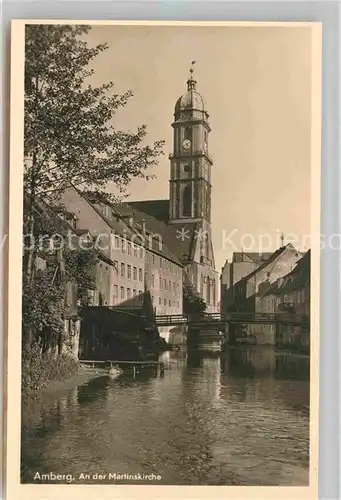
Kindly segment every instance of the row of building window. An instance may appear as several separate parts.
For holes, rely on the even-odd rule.
[[[295,296],[295,295],[287,296],[289,295],[284,295],[283,301],[286,303],[290,302],[295,301],[295,297],[297,300],[297,303],[300,304],[301,302],[303,303],[305,299],[305,292],[303,288],[301,291],[297,291],[296,293],[296,298]],[[281,298],[277,298],[278,302],[281,302],[282,300]]]
[[[154,266],[157,262],[157,258],[160,261],[158,262],[160,269],[163,269],[168,270],[173,274],[179,276],[181,273],[181,268],[175,264],[168,260],[161,257],[159,257],[154,254],[152,254],[152,263]]]
[[[158,305],[160,306],[164,305],[165,306],[172,307],[176,308],[175,307],[179,308],[180,306],[179,302],[174,300],[172,302],[169,298],[168,300],[164,298],[163,301],[161,297],[159,297],[158,300]],[[152,303],[155,304],[155,298],[156,297],[152,296]]]
[[[143,269],[123,263],[119,264],[116,260],[115,262],[115,270],[116,276],[119,272],[121,278],[134,279],[132,280],[137,281],[143,282]],[[159,289],[176,293],[180,292],[179,288],[179,284],[173,281],[165,279],[160,277],[159,280]],[[156,287],[156,282],[154,273],[151,277],[151,287],[154,288]]]
[[[129,288],[124,289],[126,288],[122,286],[120,288],[120,299],[129,299],[138,295],[141,300],[142,300],[142,290],[138,290]],[[118,298],[118,286],[114,284],[114,303]]]
[[[129,255],[133,255],[137,258],[144,259],[144,255],[145,249],[142,247],[138,247],[136,244],[121,238],[115,235],[115,249],[123,253],[127,253]],[[161,257],[157,257],[153,252],[151,255],[152,262],[155,266],[157,259],[159,260],[158,264],[161,269],[169,270],[172,274],[177,275],[181,275],[181,268],[175,264]]]
[[[120,251],[123,253],[127,253],[129,255],[133,255],[137,258],[144,259],[144,248],[139,246],[132,242],[128,241],[123,238],[119,238],[118,236],[115,236],[115,242],[114,246],[115,250]]]
[[[175,282],[173,282],[164,278],[159,277],[159,289],[175,293],[179,293],[179,284]],[[154,288],[156,287],[155,278],[155,277],[152,273],[151,287]]]
[[[284,295],[284,297],[279,297],[270,300],[270,309],[274,307],[274,306],[278,306],[282,303],[290,303],[296,300],[298,304],[303,303],[305,299],[305,294],[304,290],[300,291],[296,291],[296,297],[291,295]]]
[[[120,296],[118,296],[118,286],[114,284],[114,303],[116,303],[119,298],[123,300],[132,298],[137,297],[138,301],[142,302],[143,298],[143,294],[142,290],[138,290],[129,288],[126,288],[122,286],[120,288]],[[175,307],[179,308],[180,306],[179,301],[172,300],[164,298],[158,297],[158,305],[160,306],[165,305],[163,306]],[[152,296],[152,303],[155,304],[155,298],[156,297]]]
[[[118,261],[114,261],[115,267],[115,272],[117,276],[119,272],[121,278],[133,279],[133,280],[142,282],[143,280],[143,269],[141,268],[137,268],[136,266],[132,266],[128,264],[122,263],[119,265]]]

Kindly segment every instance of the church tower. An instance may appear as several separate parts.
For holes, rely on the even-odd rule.
[[[205,221],[210,225],[211,219],[211,172],[212,162],[208,150],[210,127],[208,121],[209,116],[204,107],[204,100],[196,88],[197,83],[193,76],[193,62],[187,82],[187,92],[178,99],[175,106],[173,126],[173,151],[170,155],[170,206],[169,223],[181,223]]]
[[[205,301],[207,306],[207,312],[215,312],[217,305],[217,273],[215,269],[214,255],[211,230],[211,170],[213,163],[209,153],[209,135],[211,131],[203,98],[197,90],[197,83],[193,75],[193,62],[190,71],[190,75],[187,81],[187,91],[176,101],[172,126],[173,130],[173,150],[169,157],[170,161],[170,183],[169,224],[173,226],[175,235],[187,278],[195,287],[197,291]]]

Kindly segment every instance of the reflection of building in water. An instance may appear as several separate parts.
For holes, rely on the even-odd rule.
[[[232,375],[243,376],[257,376],[267,374],[271,374],[275,369],[276,364],[275,361],[275,352],[273,348],[244,347],[239,348],[232,348],[227,350],[222,357],[222,369],[224,373],[228,373]]]
[[[299,380],[308,380],[310,376],[310,360],[308,356],[290,355],[278,354],[276,357],[276,378],[290,379]]]
[[[309,357],[300,355],[279,353],[270,347],[262,348],[249,346],[247,347],[240,347],[227,349],[221,357],[221,366],[222,373],[239,377],[263,377],[267,375],[277,378],[290,379],[305,380],[309,379],[310,365]]]

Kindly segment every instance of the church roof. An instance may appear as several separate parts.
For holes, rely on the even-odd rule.
[[[205,106],[203,98],[200,93],[195,90],[188,90],[187,92],[178,98],[175,105],[174,114],[178,114],[180,111],[193,109],[201,111],[205,111]]]
[[[138,202],[129,202],[119,205],[118,210],[124,215],[129,215],[133,214],[135,221],[141,224],[144,218],[146,225],[146,229],[161,237],[162,241],[167,249],[181,262],[191,259],[193,250],[194,239],[196,232],[199,228],[196,222],[177,224],[168,224],[169,214],[169,200],[149,200]]]
[[[205,107],[204,100],[201,94],[197,91],[196,86],[197,82],[193,77],[193,65],[196,61],[192,61],[192,66],[190,70],[190,76],[187,82],[187,91],[181,96],[177,100],[175,105],[174,114],[176,118],[180,118],[180,112],[183,111],[194,110],[198,111],[205,112]]]
[[[151,216],[157,220],[168,224],[169,214],[169,199],[161,199],[159,200],[154,200],[136,201],[126,203],[130,206],[135,210],[142,212]]]

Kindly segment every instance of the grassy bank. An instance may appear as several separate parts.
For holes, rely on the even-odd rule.
[[[107,372],[99,369],[93,369],[82,366],[78,360],[67,354],[62,354],[57,356],[50,354],[43,355],[38,345],[23,347],[22,358],[22,395],[24,400],[37,398],[42,394],[52,394],[64,390],[71,389],[76,386],[85,383],[93,378],[104,374]]]
[[[36,344],[23,346],[22,355],[22,393],[24,396],[38,393],[52,381],[62,381],[77,374],[80,369],[80,364],[76,359],[68,355],[62,354],[57,356],[51,353],[42,354],[40,346]]]

